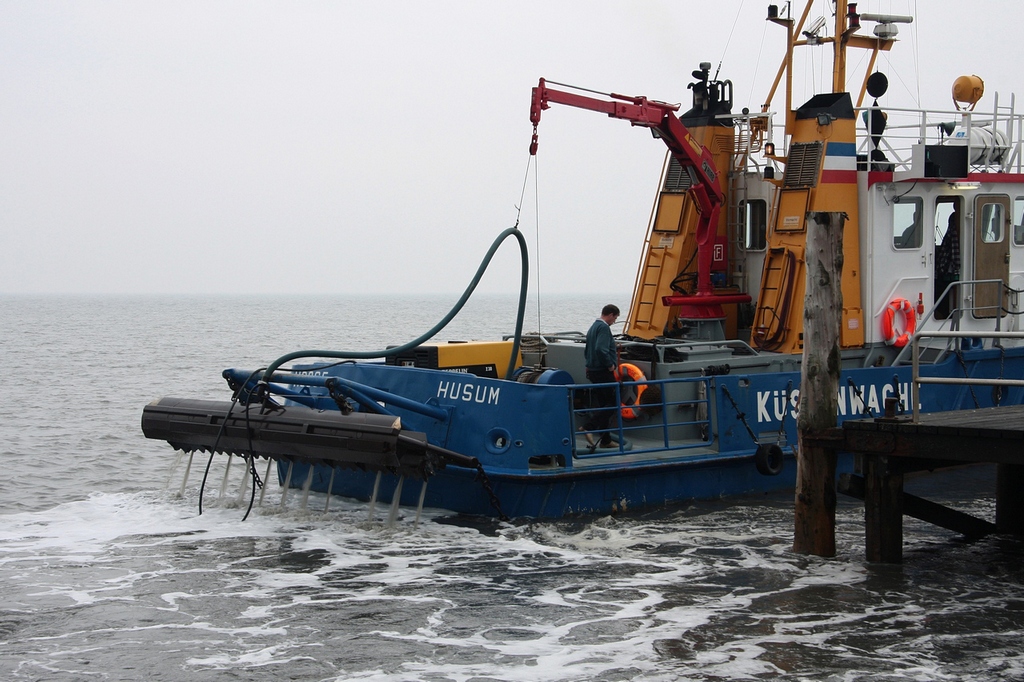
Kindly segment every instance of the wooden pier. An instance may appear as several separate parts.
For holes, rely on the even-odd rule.
[[[843,259],[833,257],[835,245],[842,243],[842,231],[829,230],[835,223],[842,225],[843,214],[808,212],[807,221],[804,338],[801,372],[801,404],[794,521],[794,551],[825,556],[835,555],[835,454],[840,450],[857,454],[859,476],[847,475],[840,482],[839,491],[865,500],[866,552],[868,561],[901,563],[904,513],[972,537],[994,532],[1024,535],[1024,405],[920,414],[920,393],[924,384],[1024,386],[1024,378],[937,377],[921,375],[922,341],[931,352],[945,344],[944,352],[951,352],[967,339],[990,339],[993,348],[1005,341],[1018,345],[1024,338],[1024,333],[1001,331],[1002,312],[995,319],[994,331],[955,330],[959,316],[950,322],[951,331],[917,331],[892,361],[898,365],[909,350],[912,367],[911,397],[913,417],[895,417],[896,398],[887,398],[885,418],[847,421],[837,427],[838,408],[833,398],[838,390],[840,350],[835,341],[842,326],[841,303],[828,302],[836,282],[841,282]],[[976,463],[997,463],[996,519],[994,524],[905,493],[903,487],[905,474]],[[803,415],[812,395],[818,404],[813,406],[814,421]]]
[[[814,441],[833,450],[853,452],[858,456],[860,475],[844,475],[840,482],[840,492],[865,500],[866,551],[867,561],[893,563],[902,562],[902,527],[905,514],[974,538],[995,532],[1024,535],[1024,405],[921,414],[916,421],[910,416],[845,421],[842,426],[822,432]],[[974,463],[997,463],[995,524],[903,492],[904,476],[909,473],[926,471]]]

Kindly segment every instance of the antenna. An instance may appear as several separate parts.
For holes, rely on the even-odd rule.
[[[864,20],[873,21],[878,23],[873,30],[874,35],[879,38],[885,40],[894,38],[898,33],[898,29],[895,24],[900,23],[909,24],[913,22],[913,17],[905,15],[874,14],[870,13],[861,13],[860,18]]]
[[[820,43],[820,33],[826,24],[826,20],[823,16],[819,16],[811,22],[807,30],[802,31],[802,34],[806,37],[808,45]]]

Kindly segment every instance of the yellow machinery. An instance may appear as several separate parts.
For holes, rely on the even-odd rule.
[[[437,369],[470,374],[483,377],[498,378],[498,371],[504,372],[508,366],[513,344],[512,340],[491,342],[473,341],[466,342],[456,341],[423,344],[396,357],[388,357],[385,362],[390,365]],[[516,359],[515,368],[522,365],[521,357]]]

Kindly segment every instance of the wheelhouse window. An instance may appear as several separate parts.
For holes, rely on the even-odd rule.
[[[1018,197],[1014,199],[1013,210],[1013,244],[1016,246],[1024,246],[1024,197]]]
[[[923,199],[918,197],[901,197],[898,202],[893,204],[893,246],[897,249],[913,249],[920,248],[923,243]]]
[[[767,202],[759,199],[741,202],[740,208],[744,222],[744,242],[746,250],[759,251],[764,250],[766,246]]]
[[[1004,208],[1002,204],[996,203],[988,203],[983,205],[982,209],[981,224],[981,238],[984,243],[998,243],[1003,240]]]

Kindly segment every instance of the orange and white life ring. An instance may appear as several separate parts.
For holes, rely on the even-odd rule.
[[[916,330],[916,316],[914,308],[910,301],[904,298],[897,298],[892,300],[882,313],[882,333],[886,344],[898,348],[905,347]],[[897,313],[901,313],[903,320],[903,333],[898,335],[895,320]]]
[[[647,384],[643,383],[622,385],[621,396],[621,414],[624,419],[635,419],[639,414],[639,407],[640,397],[647,388]],[[646,378],[642,371],[636,366],[628,363],[621,363],[614,373],[616,380],[622,382],[644,382]]]

